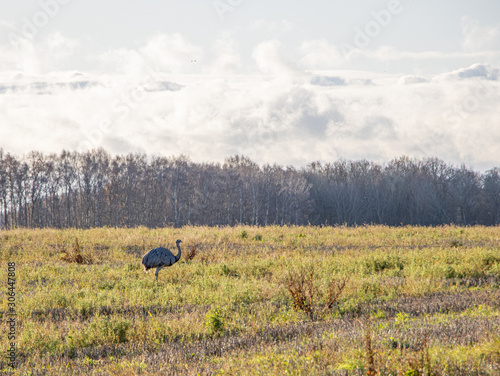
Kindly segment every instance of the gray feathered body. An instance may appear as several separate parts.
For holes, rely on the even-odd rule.
[[[150,250],[143,258],[142,263],[146,271],[147,270],[158,267],[170,266],[174,264],[178,259],[169,249],[161,247]]]
[[[156,268],[155,274],[158,279],[158,273],[162,268],[170,266],[177,262],[181,256],[181,250],[180,246],[181,240],[177,240],[176,244],[178,249],[177,255],[174,256],[172,252],[168,248],[159,247],[151,250],[143,257],[142,262],[145,271],[147,272],[149,269]]]

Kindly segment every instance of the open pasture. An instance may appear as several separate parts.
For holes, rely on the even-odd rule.
[[[1,282],[0,369],[2,373],[18,375],[67,375],[82,374],[105,375],[198,375],[224,374],[233,375],[500,375],[500,227],[404,227],[362,226],[356,227],[195,227],[150,229],[142,227],[129,229],[101,228],[86,230],[20,229],[0,232]],[[161,271],[157,283],[153,271],[145,274],[140,263],[143,255],[152,248],[164,246],[176,253],[175,239],[182,239],[182,259],[174,265]],[[8,265],[15,265],[15,305],[16,321],[15,328],[16,368],[10,368],[6,356],[10,345],[8,319]]]

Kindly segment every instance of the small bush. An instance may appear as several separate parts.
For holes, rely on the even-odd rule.
[[[419,349],[413,352],[413,354],[409,356],[408,361],[408,370],[405,375],[412,376],[429,375],[433,375],[431,367],[431,360],[429,350],[426,339],[424,339],[421,344]]]
[[[324,301],[325,303],[324,310],[333,308],[339,300],[348,281],[348,277],[338,280],[334,278],[327,285],[325,291],[321,291],[316,284],[316,278],[314,267],[312,266],[293,272],[288,273],[286,280],[286,286],[291,295],[293,303],[295,309],[302,311],[307,314],[312,321],[317,317],[318,303]]]
[[[452,247],[457,248],[463,246],[463,242],[459,239],[452,239],[449,241],[449,245]]]
[[[455,270],[451,265],[448,265],[445,270],[445,278],[447,279],[451,279],[459,277]]]
[[[376,376],[375,363],[375,352],[373,344],[372,331],[370,322],[367,320],[364,326],[364,339],[365,361],[366,375],[371,376]]]
[[[350,277],[347,277],[337,280],[333,278],[327,287],[326,296],[327,294],[327,308],[331,309],[337,304]]]
[[[318,295],[318,291],[314,283],[315,276],[313,267],[293,273],[289,273],[286,279],[286,284],[292,298],[294,307],[296,309],[305,312],[309,317],[312,320],[315,314],[313,306],[315,299]]]
[[[253,239],[253,240],[258,241],[262,241],[263,239],[262,235],[260,234],[258,234],[254,236]]]
[[[193,245],[186,253],[185,258],[186,262],[188,262],[192,261],[197,254],[197,249],[196,245]]]
[[[220,308],[212,308],[206,315],[205,325],[210,335],[220,335],[224,330],[225,325],[224,318],[223,314]]]
[[[246,230],[242,230],[240,233],[240,237],[243,239],[244,239],[248,238],[248,234]]]
[[[113,336],[118,343],[123,343],[128,341],[127,336],[127,332],[130,327],[130,322],[126,321],[115,320],[112,327]]]
[[[91,254],[82,255],[80,247],[77,238],[75,238],[75,243],[72,251],[63,250],[64,255],[61,258],[63,261],[76,263],[81,264],[92,264],[93,262],[93,258]]]

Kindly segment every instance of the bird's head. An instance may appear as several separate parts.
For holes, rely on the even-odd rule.
[[[177,246],[178,245],[183,242],[182,241],[182,240],[178,239],[176,242]]]

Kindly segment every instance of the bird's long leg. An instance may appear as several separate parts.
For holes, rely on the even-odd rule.
[[[162,265],[161,267],[157,267],[155,273],[156,279],[158,282],[158,275],[159,271],[164,267]]]

